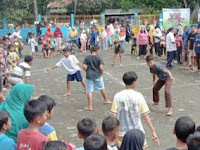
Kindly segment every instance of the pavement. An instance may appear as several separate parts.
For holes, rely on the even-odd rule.
[[[100,52],[100,56],[104,59],[105,65],[104,78],[105,86],[109,99],[113,100],[114,95],[118,92],[124,89],[124,85],[122,79],[123,74],[128,71],[134,71],[139,75],[138,84],[135,90],[137,90],[143,94],[150,108],[150,116],[157,133],[160,139],[160,145],[158,145],[152,141],[150,130],[143,120],[143,124],[146,132],[146,137],[150,150],[163,150],[175,146],[176,142],[176,138],[173,134],[173,129],[175,122],[179,117],[184,116],[192,117],[196,123],[197,126],[200,125],[199,115],[200,78],[200,74],[189,70],[181,70],[181,66],[175,65],[171,71],[175,78],[171,91],[173,102],[172,102],[174,113],[174,115],[170,117],[166,116],[167,109],[165,108],[164,93],[163,88],[160,92],[160,105],[156,106],[151,106],[152,102],[152,76],[146,63],[144,58],[137,60],[137,55],[130,55],[130,46],[127,46],[127,49],[123,56],[123,66],[119,67],[119,58],[117,58],[115,66],[113,68],[112,63],[113,52],[112,50]],[[80,83],[74,82],[71,83],[72,89],[72,95],[68,97],[61,96],[66,92],[66,79],[67,73],[65,69],[61,67],[54,70],[49,73],[45,73],[45,68],[54,65],[63,57],[61,54],[57,54],[56,57],[48,59],[44,58],[39,54],[34,60],[31,72],[32,71],[31,82],[35,87],[35,91],[33,97],[37,97],[44,94],[48,95],[54,98],[56,102],[55,113],[53,119],[48,122],[55,127],[57,134],[59,140],[64,140],[73,142],[78,147],[82,146],[83,142],[82,140],[78,138],[77,133],[76,125],[79,120],[85,117],[93,117],[96,121],[97,125],[101,130],[101,123],[104,118],[110,115],[110,111],[111,105],[104,105],[102,95],[97,91],[93,93],[93,112],[87,112],[82,110],[87,104],[87,98],[84,93],[84,89]],[[76,56],[81,63],[85,57],[89,52],[85,53],[77,53]],[[156,62],[159,62],[165,66],[166,61],[165,59],[156,59]],[[85,79],[85,73],[82,69],[83,78]]]

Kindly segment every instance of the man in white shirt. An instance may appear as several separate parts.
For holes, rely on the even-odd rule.
[[[171,70],[172,66],[171,64],[174,58],[176,50],[177,50],[176,45],[174,34],[175,29],[172,27],[169,29],[169,33],[167,35],[166,40],[166,44],[167,58],[167,62],[166,66],[169,70],[170,68]]]

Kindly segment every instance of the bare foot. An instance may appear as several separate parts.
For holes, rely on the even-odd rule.
[[[154,102],[152,105],[152,106],[159,105],[159,102]]]
[[[123,66],[121,63],[120,66]]]
[[[63,95],[63,97],[70,96],[72,95],[70,94],[72,93],[68,92],[67,93]]]
[[[103,102],[105,103],[103,104],[109,104],[113,103],[109,100],[107,100]]]
[[[168,116],[172,116],[173,114],[172,108],[169,108],[167,115]]]
[[[84,110],[87,111],[92,111],[93,110],[91,106],[91,108],[87,107],[85,107]]]

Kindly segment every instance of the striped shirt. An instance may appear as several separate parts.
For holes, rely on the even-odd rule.
[[[31,76],[30,71],[31,68],[29,64],[25,62],[20,63],[18,66],[15,67],[11,75],[11,77],[23,79],[24,76],[28,77]]]

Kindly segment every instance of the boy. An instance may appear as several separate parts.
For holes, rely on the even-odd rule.
[[[198,33],[195,37],[194,47],[193,51],[196,52],[196,62],[197,66],[196,71],[199,71],[200,73],[200,29],[199,27],[197,31]]]
[[[115,40],[114,45],[114,50],[113,63],[112,65],[114,66],[115,65],[116,55],[120,54],[119,55],[120,59],[120,66],[122,66],[122,54],[123,52],[119,43],[120,42],[116,42]]]
[[[38,43],[36,41],[36,34],[32,34],[31,37],[28,42],[30,49],[32,57],[34,57],[35,51],[35,46],[38,46]]]
[[[152,105],[159,105],[159,92],[163,85],[165,85],[165,98],[166,108],[168,108],[167,116],[173,116],[171,95],[170,91],[172,83],[174,79],[174,78],[170,71],[160,64],[155,63],[152,55],[150,55],[146,57],[146,61],[150,69],[150,71],[153,75],[153,85],[154,83],[153,92],[153,100],[154,104]],[[155,84],[156,75],[158,76],[158,80]]]
[[[173,132],[176,136],[177,138],[176,147],[174,148],[170,148],[167,150],[187,150],[187,141],[186,141],[189,135],[194,133],[195,131],[195,122],[190,118],[185,116],[180,118],[176,121],[175,126]]]
[[[48,72],[60,66],[62,66],[68,71],[67,80],[67,93],[62,96],[66,97],[64,96],[69,96],[71,95],[71,91],[70,82],[76,80],[77,82],[81,82],[81,83],[83,86],[86,92],[86,87],[85,83],[82,78],[81,71],[80,73],[81,69],[78,67],[81,66],[82,68],[82,65],[77,59],[74,55],[71,55],[71,48],[67,46],[61,51],[63,51],[63,55],[66,56],[60,60],[56,65],[52,67],[47,69],[46,71]]]
[[[188,150],[199,150],[200,148],[200,132],[196,132],[193,134],[189,135],[188,139],[187,140]]]
[[[81,120],[77,123],[78,136],[79,138],[84,140],[85,141],[87,137],[88,137],[93,134],[98,134],[99,131],[97,127],[94,119],[90,118],[85,118]],[[75,150],[84,150],[84,148],[82,147],[78,148]]]
[[[24,115],[28,122],[29,122],[29,126],[27,129],[23,129],[19,132],[17,140],[17,150],[27,150],[31,149],[36,150],[41,150],[43,145],[42,143],[48,141],[48,138],[43,135],[39,132],[39,128],[44,125],[47,120],[47,109],[46,104],[38,100],[31,100],[25,104],[24,111]]]
[[[38,100],[45,103],[47,106],[47,120],[51,120],[53,115],[54,115],[54,108],[56,105],[56,104],[53,98],[50,97],[46,95],[43,95],[39,97]],[[44,125],[39,128],[40,133],[41,133],[47,137],[48,137],[49,141],[56,141],[57,139],[56,131],[55,131],[54,127],[53,127],[46,122]]]
[[[106,91],[104,88],[103,75],[104,68],[103,67],[103,63],[104,65],[102,58],[98,55],[99,53],[100,47],[96,44],[92,46],[91,51],[91,55],[86,56],[86,57],[83,63],[83,68],[86,72],[86,77],[87,93],[88,103],[88,107],[86,107],[83,109],[87,111],[91,111],[93,110],[92,101],[92,93],[94,90],[94,85],[96,90],[100,90],[102,95],[104,99],[104,103],[106,104],[110,104],[112,102],[108,99]]]
[[[107,143],[105,139],[102,135],[98,134],[94,134],[96,135],[92,135],[88,137],[84,143],[84,146],[85,150],[107,150]]]
[[[5,132],[11,128],[11,122],[9,116],[10,115],[6,112],[2,111],[0,111],[0,148],[3,150],[16,150],[16,145],[14,141],[12,141],[14,140],[10,138],[5,135]]]
[[[119,131],[120,123],[118,119],[114,117],[110,116],[106,118],[105,118],[102,123],[102,129],[104,136],[106,139],[108,145],[108,149],[113,150],[118,150],[118,146],[116,142],[115,142],[119,134]]]
[[[19,65],[15,67],[11,75],[8,80],[9,80],[10,84],[14,85],[20,83],[24,83],[28,84],[29,83],[29,79],[31,75],[30,70],[31,70],[31,66],[33,61],[33,57],[29,55],[26,55],[24,59],[24,62],[20,63]]]
[[[134,54],[137,54],[137,47],[136,49],[137,45],[137,40],[134,33],[132,35],[132,39],[130,40],[132,40],[131,53],[132,55],[133,53],[134,51]]]
[[[120,92],[115,95],[111,110],[113,116],[119,119],[120,123],[119,142],[122,142],[124,136],[126,132],[132,129],[139,129],[145,133],[141,120],[142,116],[149,127],[152,133],[152,136],[153,140],[159,144],[159,140],[158,138],[155,130],[150,119],[149,115],[148,115],[150,112],[146,102],[142,94],[134,90],[135,87],[136,89],[137,81],[138,77],[136,73],[132,71],[133,72],[128,72],[124,74],[123,79],[123,80],[125,84],[125,90],[124,90]],[[144,149],[148,147],[146,140],[144,144]]]

